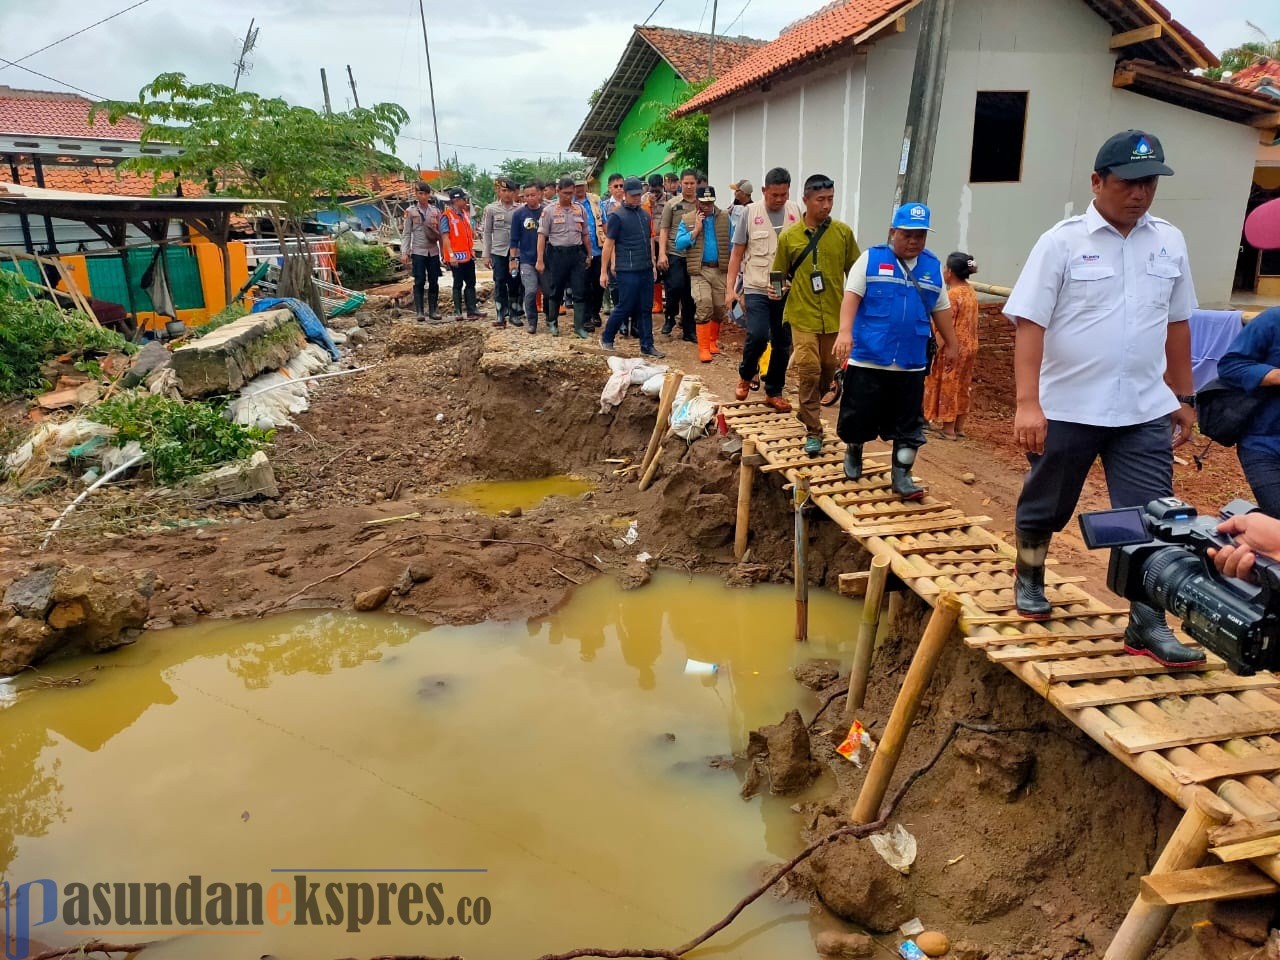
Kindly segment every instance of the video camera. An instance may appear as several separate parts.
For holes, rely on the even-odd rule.
[[[1107,585],[1117,595],[1169,611],[1181,618],[1186,633],[1224,659],[1231,671],[1242,676],[1280,667],[1280,564],[1259,555],[1254,569],[1257,585],[1221,575],[1207,553],[1211,549],[1232,545],[1232,539],[1216,529],[1223,520],[1258,510],[1257,505],[1238,499],[1224,507],[1219,518],[1200,517],[1193,506],[1169,496],[1138,507],[1083,513],[1078,516],[1084,540],[1089,549],[1112,548]]]

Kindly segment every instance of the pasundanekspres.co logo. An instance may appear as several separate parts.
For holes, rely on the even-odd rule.
[[[163,936],[194,934],[252,935],[268,929],[292,926],[331,927],[355,934],[371,926],[483,926],[491,920],[492,908],[488,897],[459,895],[440,880],[424,882],[406,874],[484,874],[486,869],[370,869],[346,868],[325,870],[276,869],[271,872],[288,876],[264,883],[211,881],[194,874],[179,882],[71,882],[61,885],[47,878],[15,884],[0,880],[0,901],[3,905],[6,960],[23,960],[30,955],[32,937],[43,939],[48,935],[99,936],[124,932]],[[378,880],[313,879],[314,874],[378,875]]]

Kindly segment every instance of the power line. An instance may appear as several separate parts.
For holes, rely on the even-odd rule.
[[[747,0],[737,15],[724,29],[723,34],[727,35],[734,25],[736,25],[747,9],[751,4],[752,0]]]
[[[7,66],[14,66],[21,70],[62,86],[67,87],[82,93],[96,100],[102,100],[109,99],[90,91],[19,64],[15,61],[10,61],[0,56],[0,64]],[[0,69],[5,69],[1,65]]]
[[[456,143],[440,140],[440,144],[458,148],[507,153],[547,156],[564,152],[561,150],[540,150],[496,147]],[[426,143],[431,143],[435,140],[401,133],[400,138]]]
[[[27,60],[60,44],[120,16],[151,1],[149,0],[139,0],[131,5],[48,44],[14,61],[4,61],[5,66],[0,66],[0,71],[9,66],[17,66],[23,61]]]
[[[643,22],[642,25],[647,25],[652,18],[658,11],[666,0],[660,0]]]

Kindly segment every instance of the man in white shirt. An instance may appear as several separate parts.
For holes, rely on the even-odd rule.
[[[1044,592],[1044,565],[1050,538],[1070,521],[1089,470],[1101,456],[1113,507],[1137,506],[1172,493],[1172,449],[1188,440],[1194,423],[1188,318],[1196,306],[1185,241],[1177,227],[1148,213],[1161,176],[1173,176],[1156,136],[1131,129],[1110,138],[1099,151],[1091,181],[1094,199],[1086,213],[1063,221],[1042,235],[1030,254],[1004,312],[1016,324],[1015,371],[1017,394],[1015,437],[1031,463],[1016,510],[1017,568],[1015,595],[1018,613],[1030,619],[1045,619],[1053,612]],[[1204,655],[1179,643],[1166,624],[1163,611],[1134,602],[1124,640],[1128,653],[1150,656],[1169,668],[1203,665]]]

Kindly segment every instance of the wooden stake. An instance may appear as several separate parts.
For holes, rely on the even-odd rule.
[[[640,467],[642,477],[639,488],[643,492],[652,480],[662,440],[667,432],[670,413],[683,375],[679,370],[668,370],[665,376],[660,396],[656,423]]]
[[[753,461],[756,455],[757,446],[755,440],[743,440],[741,452],[734,549],[736,559],[741,560],[747,550],[749,529],[749,515],[754,466]]]
[[[939,597],[912,661],[882,738],[874,754],[864,783],[852,812],[852,823],[863,824],[875,821],[922,698],[928,687],[941,654],[956,624],[962,608],[959,599],[951,593],[943,593]]]
[[[890,562],[886,556],[874,556],[872,561],[863,603],[862,616],[851,668],[848,694],[844,712],[846,721],[850,721],[854,711],[861,709],[864,702],[875,637],[879,623],[882,604],[889,572]]]
[[[793,504],[795,523],[794,574],[795,578],[796,622],[795,638],[797,642],[808,642],[808,616],[807,521],[804,514],[803,508],[808,499],[808,481],[800,477],[794,484],[793,493]]]
[[[1206,855],[1209,846],[1208,833],[1209,829],[1229,820],[1232,814],[1230,807],[1204,787],[1188,788],[1185,805],[1186,811],[1151,871],[1152,876],[1197,867]],[[1105,952],[1104,960],[1141,960],[1149,956],[1173,915],[1175,907],[1151,903],[1139,896],[1135,900],[1116,935]]]

